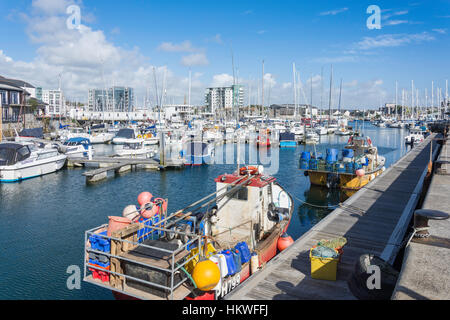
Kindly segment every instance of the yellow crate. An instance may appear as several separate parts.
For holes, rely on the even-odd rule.
[[[311,277],[315,279],[328,280],[332,281],[336,281],[337,275],[337,269],[339,258],[333,259],[335,258],[320,258],[312,256],[312,248],[310,252],[311,268]]]

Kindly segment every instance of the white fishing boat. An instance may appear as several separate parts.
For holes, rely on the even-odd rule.
[[[83,128],[77,127],[68,127],[59,131],[59,139],[62,143],[72,138],[84,138],[89,139],[91,138],[90,134],[86,132]]]
[[[420,129],[415,129],[415,128],[410,130],[410,134],[409,135],[405,137],[405,144],[411,144],[411,145],[420,143],[424,141],[425,140],[425,136],[424,136],[426,132]]]
[[[63,167],[66,161],[67,156],[59,153],[57,149],[51,145],[47,145],[30,142],[15,142],[11,143],[0,143],[0,182],[16,182],[36,177],[55,172]]]

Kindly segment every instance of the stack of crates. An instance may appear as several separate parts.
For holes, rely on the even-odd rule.
[[[88,268],[92,273],[93,279],[99,279],[103,282],[109,282],[109,275],[108,271],[110,270],[110,260],[109,256],[94,252],[88,250],[89,265],[107,271],[103,271],[92,268]],[[111,246],[110,239],[106,238],[107,236],[107,231],[105,231],[100,233],[91,235],[89,238],[92,250],[108,253],[112,252],[111,251]]]
[[[141,226],[137,233],[138,243],[141,243],[146,240],[150,238],[153,240],[157,239],[160,234],[163,235],[162,231],[154,229],[153,232],[151,226],[152,226],[159,222],[161,219],[159,215],[155,215],[154,217],[147,219],[146,219],[142,217],[137,221],[145,226]],[[159,228],[163,227],[160,225],[158,225]]]

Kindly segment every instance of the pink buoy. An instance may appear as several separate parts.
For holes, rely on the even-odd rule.
[[[129,218],[122,217],[110,216],[109,218],[109,222],[107,232],[107,236],[111,236],[112,233],[116,231],[120,230],[126,227],[131,224],[132,220],[128,219]]]
[[[360,169],[356,171],[356,175],[359,177],[363,177],[365,175],[365,171],[364,169]]]
[[[143,209],[141,212],[141,216],[146,219],[152,218],[154,216],[159,213],[159,207],[157,205],[153,205],[150,209],[150,206],[147,210]]]
[[[150,203],[153,196],[150,192],[141,192],[143,193],[139,194],[138,199],[137,197],[138,202],[141,207],[145,204],[148,203]]]

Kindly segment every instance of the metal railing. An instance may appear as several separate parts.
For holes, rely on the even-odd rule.
[[[174,299],[174,291],[189,280],[189,276],[180,278],[182,279],[175,284],[175,279],[176,273],[186,271],[182,271],[188,263],[200,256],[201,249],[195,254],[191,254],[189,258],[177,263],[175,257],[184,250],[189,251],[188,248],[197,241],[200,249],[202,244],[202,236],[190,232],[188,233],[162,227],[150,226],[143,223],[134,223],[130,226],[139,224],[141,229],[137,229],[133,234],[136,233],[136,240],[138,231],[145,228],[149,229],[148,234],[169,232],[181,236],[188,237],[188,241],[174,250],[170,250],[152,246],[143,243],[131,241],[110,236],[102,235],[98,232],[105,229],[109,226],[105,224],[89,230],[85,232],[84,275],[84,280],[89,282],[88,277],[89,269],[92,269],[107,273],[111,275],[117,276],[125,280],[132,280],[148,286],[161,289],[167,292],[167,296],[172,300]],[[132,245],[133,249],[142,248],[152,249],[164,254],[166,257],[161,259],[169,262],[171,268],[164,268],[151,263],[146,263],[119,255],[113,254],[111,250],[107,252],[95,250],[88,246],[90,236],[94,236],[115,242],[120,245],[127,244]],[[119,272],[104,269],[89,263],[89,253],[94,253],[108,257],[110,266],[113,258],[118,260],[120,264],[123,261],[135,264],[143,267],[168,273],[170,276],[170,286],[163,285],[150,281],[144,280]],[[97,285],[140,299],[145,299],[145,294],[140,296],[131,292],[127,291],[124,284],[121,289],[111,285],[111,278],[110,277],[110,283],[98,282],[93,282]],[[172,215],[166,222],[171,220],[176,215]],[[156,257],[152,259],[158,260]]]

